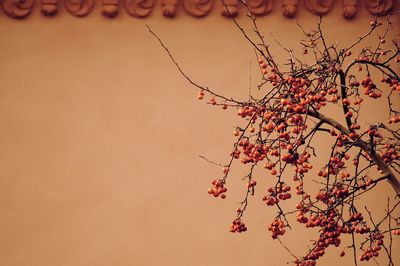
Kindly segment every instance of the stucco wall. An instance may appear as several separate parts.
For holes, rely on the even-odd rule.
[[[244,191],[244,183],[241,179],[244,169],[237,167],[237,173],[230,182],[230,193],[225,201],[215,200],[206,193],[210,180],[220,173],[220,169],[200,159],[199,154],[223,163],[227,160],[233,139],[232,132],[237,121],[234,111],[223,112],[197,101],[197,91],[181,77],[159,45],[146,30],[145,24],[150,25],[166,43],[177,60],[192,78],[223,93],[243,98],[247,96],[249,60],[254,73],[256,69],[254,52],[231,21],[215,14],[202,19],[195,19],[181,12],[175,20],[161,17],[158,6],[151,16],[143,20],[132,18],[123,13],[116,20],[108,20],[97,14],[79,20],[62,12],[56,17],[50,19],[39,15],[37,10],[27,20],[19,21],[0,15],[0,235],[0,266],[169,265],[253,265],[285,265],[291,258],[278,243],[270,238],[266,227],[276,214],[261,201],[264,188],[253,197],[246,219],[249,231],[239,235],[227,232]],[[323,26],[329,34],[327,39],[344,44],[366,31],[371,16],[362,8],[354,20],[348,21],[341,17],[340,8],[334,8],[324,19]],[[301,33],[294,20],[285,19],[278,9],[259,20],[260,25],[287,46],[297,48]],[[299,255],[305,254],[307,241],[318,236],[316,231],[300,229],[285,236],[284,240]],[[384,184],[369,194],[366,202],[374,208],[381,208],[382,195],[392,193],[389,185]],[[320,265],[351,264],[352,257],[338,258],[339,249],[330,248]],[[301,11],[297,18],[306,29],[316,23],[317,17]],[[377,105],[371,105],[370,114],[375,119],[386,118]],[[395,242],[395,264],[400,262],[400,237]],[[259,177],[260,188],[272,183],[271,177]],[[283,51],[274,45],[273,49],[278,57],[283,57]],[[238,21],[246,23],[246,18],[242,15]],[[395,22],[398,31],[399,19],[397,15]]]

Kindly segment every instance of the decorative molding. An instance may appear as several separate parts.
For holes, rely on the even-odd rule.
[[[239,13],[239,0],[222,0],[222,15],[226,17],[232,18],[237,16]]]
[[[34,4],[34,0],[3,0],[1,4],[3,10],[8,16],[19,19],[24,18],[29,15],[32,11]]]
[[[197,17],[203,17],[209,14],[213,6],[213,1],[211,0],[183,0],[183,6],[186,12],[191,15]]]
[[[119,0],[103,0],[103,6],[102,13],[105,17],[112,18],[113,18],[118,15],[119,11]]]
[[[357,0],[342,0],[342,9],[343,9],[342,13],[343,17],[347,18],[348,19],[352,19],[356,15],[357,9]]]
[[[393,6],[394,2],[393,0],[365,0],[366,7],[369,12],[374,15],[382,16],[386,14],[387,14],[388,10],[389,12]]]
[[[277,0],[158,0],[161,2],[161,11],[163,16],[170,18],[176,17],[178,10],[178,5],[181,4],[186,13],[195,17],[203,17],[208,15],[212,10],[215,2],[217,3],[221,14],[226,17],[231,18],[247,13],[246,8],[243,1],[251,13],[257,16],[264,16],[271,12]],[[95,1],[100,6],[102,15],[108,18],[114,18],[120,13],[122,4],[125,12],[134,17],[143,18],[149,16],[153,10],[157,0],[63,0],[63,7],[72,15],[78,17],[83,17],[89,15],[93,10],[95,6]],[[325,15],[334,7],[335,3],[340,2],[343,17],[347,19],[351,19],[355,17],[360,8],[364,7],[373,15],[384,16],[394,7],[395,0],[364,0],[364,5],[358,0],[302,0],[306,9],[316,15]],[[60,7],[60,0],[0,0],[0,6],[6,15],[12,18],[21,19],[30,15],[35,5],[35,2],[38,1],[42,15],[50,17],[56,15]],[[289,18],[296,17],[300,7],[303,7],[298,0],[281,0],[282,16]]]
[[[41,0],[41,13],[45,16],[53,16],[57,14],[58,10],[58,0]]]
[[[307,9],[311,11],[313,13],[317,15],[324,15],[330,11],[334,3],[334,0],[304,0],[304,3]]]
[[[282,12],[285,17],[292,18],[296,16],[298,7],[298,0],[282,0],[282,7],[283,11]]]
[[[162,0],[161,5],[163,15],[170,18],[175,17],[177,12],[178,0]]]
[[[94,8],[94,0],[64,0],[64,5],[67,11],[74,16],[79,17],[83,17],[88,15]]]
[[[258,16],[263,16],[267,14],[272,11],[273,5],[273,0],[247,0],[247,5],[251,13]]]
[[[153,0],[124,0],[124,3],[125,9],[129,15],[136,17],[143,18],[149,16],[152,11],[154,7],[155,1]]]

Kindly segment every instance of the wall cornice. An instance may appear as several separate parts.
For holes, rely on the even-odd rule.
[[[12,18],[21,19],[28,17],[35,8],[40,8],[42,15],[49,17],[56,16],[60,8],[64,8],[71,15],[77,17],[84,17],[88,15],[96,8],[100,8],[102,15],[108,18],[115,18],[122,10],[132,16],[139,18],[145,18],[151,14],[156,4],[156,0],[2,0],[1,7],[5,14]],[[241,0],[223,0],[223,2],[218,0],[161,0],[161,11],[163,16],[171,18],[175,17],[178,10],[178,5],[182,6],[186,13],[195,17],[204,17],[210,14],[212,10],[218,10],[224,17],[235,17],[240,15],[239,7]],[[381,16],[386,15],[393,7],[395,0],[302,0],[305,8],[312,14],[321,16],[327,14],[335,4],[341,6],[343,18],[352,19],[360,8],[366,8],[371,14]],[[298,11],[299,6],[299,0],[246,0],[246,4],[251,13],[258,16],[266,16],[271,10],[280,8],[284,17],[291,18],[295,17]]]

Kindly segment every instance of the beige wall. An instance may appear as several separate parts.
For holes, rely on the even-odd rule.
[[[1,13],[0,21],[0,265],[4,266],[169,265],[253,265],[284,265],[291,258],[277,242],[271,239],[266,228],[275,215],[273,209],[266,207],[260,200],[267,185],[274,181],[260,171],[260,189],[252,200],[245,221],[249,228],[248,233],[239,235],[229,233],[228,228],[244,190],[243,169],[238,167],[230,182],[230,193],[225,201],[214,200],[206,194],[210,180],[220,173],[220,169],[198,158],[199,153],[222,163],[227,159],[233,138],[231,133],[237,120],[233,112],[222,112],[196,101],[197,93],[178,73],[155,40],[149,35],[144,25],[149,24],[163,39],[189,75],[200,83],[208,85],[223,93],[245,98],[247,92],[249,59],[255,71],[254,52],[231,22],[215,13],[203,19],[195,19],[181,12],[174,20],[163,18],[158,7],[149,18],[142,20],[132,18],[124,13],[114,20],[105,19],[96,11],[84,20],[72,17],[63,11],[55,19],[39,16],[38,9],[26,21],[11,20]],[[357,18],[350,22],[341,17],[337,6],[324,20],[324,26],[329,32],[329,39],[344,44],[367,30],[370,15],[361,7]],[[300,47],[295,43],[301,35],[294,20],[285,19],[276,8],[272,14],[259,20],[262,27],[290,47]],[[307,241],[318,236],[316,231],[300,229],[285,236],[284,240],[299,255],[305,254]],[[351,264],[351,255],[339,259],[340,249],[330,248],[320,265]],[[379,209],[382,196],[392,192],[386,183],[368,196],[367,204]],[[298,18],[306,28],[315,23],[316,18],[302,8]],[[396,265],[400,263],[400,237],[394,240]],[[377,119],[385,116],[375,104],[371,114]],[[283,53],[275,47],[277,54]]]

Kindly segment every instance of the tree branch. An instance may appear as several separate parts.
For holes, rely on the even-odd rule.
[[[354,145],[358,147],[368,154],[372,160],[378,167],[379,169],[395,191],[396,195],[400,195],[400,182],[390,168],[383,160],[375,151],[371,149],[370,145],[364,141],[360,139],[360,140],[355,141]],[[338,130],[343,134],[348,135],[350,132],[341,124],[335,120],[327,117],[320,113],[312,110],[307,113],[311,116],[318,119],[323,122],[332,126]]]

